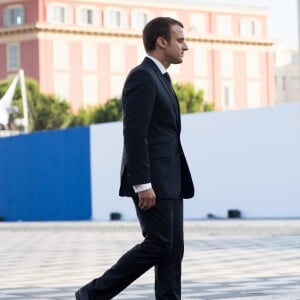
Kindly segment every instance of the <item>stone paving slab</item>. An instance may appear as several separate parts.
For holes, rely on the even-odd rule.
[[[200,300],[208,299],[261,300],[300,300],[300,220],[210,220],[206,221],[190,221],[185,223],[185,254],[183,266],[183,300],[195,299]],[[0,223],[0,299],[12,300],[52,300],[56,299],[63,300],[74,299],[74,291],[88,281],[100,275],[128,249],[140,241],[141,237],[138,224],[134,222],[60,222],[26,223],[19,222],[15,223]],[[155,300],[153,292],[153,270],[150,270],[114,299],[119,300]]]

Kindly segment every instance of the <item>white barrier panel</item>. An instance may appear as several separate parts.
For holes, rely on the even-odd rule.
[[[300,103],[292,103],[266,108],[239,111],[217,112],[182,115],[182,141],[195,184],[196,192],[194,199],[185,200],[185,219],[191,219],[205,218],[208,214],[212,214],[217,217],[227,217],[228,209],[239,209],[245,218],[285,218],[300,217]],[[118,197],[120,163],[122,150],[122,126],[120,122],[91,126],[91,150],[92,194],[93,218],[97,220],[108,220],[111,212],[120,212],[124,219],[135,219],[135,212],[130,199]]]
[[[133,219],[135,216],[133,207],[130,198],[122,198],[118,196],[120,173],[120,168],[123,144],[122,122],[112,122],[114,123],[109,123],[93,125],[90,128],[91,169],[91,177],[92,209],[92,218],[95,220],[109,220],[111,212],[120,212],[125,219]]]

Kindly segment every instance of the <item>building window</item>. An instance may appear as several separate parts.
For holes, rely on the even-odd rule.
[[[111,77],[111,82],[110,87],[111,85],[110,94],[111,98],[119,98],[121,97],[124,83],[124,76],[114,75],[112,76]]]
[[[116,28],[125,27],[125,14],[121,10],[115,9],[106,9],[104,12],[104,26],[110,28]]]
[[[257,37],[261,35],[260,21],[253,19],[242,19],[240,23],[240,32],[241,36],[248,37]]]
[[[66,74],[55,74],[54,77],[54,91],[55,95],[59,97],[61,100],[65,100],[69,99],[69,76]]]
[[[292,53],[291,56],[291,64],[300,64],[300,55],[296,53]]]
[[[300,79],[296,78],[292,78],[290,82],[290,86],[292,90],[297,91],[295,90],[299,91],[300,89]]]
[[[231,50],[227,50],[223,49],[225,50],[221,50],[220,55],[220,67],[221,75],[224,77],[232,77],[234,72],[233,73],[234,67],[234,58],[233,53]]]
[[[248,82],[247,85],[247,107],[250,108],[255,108],[260,107],[260,86],[259,82]]]
[[[7,70],[16,70],[20,68],[20,48],[19,44],[8,44],[7,47]]]
[[[194,49],[194,74],[197,76],[207,76],[207,50],[198,48],[199,49]]]
[[[69,68],[69,55],[68,44],[65,42],[60,41],[58,42],[54,42],[53,45],[53,52],[54,64],[54,68],[57,70],[65,70]]]
[[[97,44],[85,43],[83,45],[82,57],[83,65],[83,70],[86,71],[97,71],[97,67],[98,63],[97,58]]]
[[[111,72],[120,73],[124,72],[125,66],[125,59],[124,46],[120,44],[111,44],[110,47],[110,60]]]
[[[99,26],[100,22],[99,17],[99,11],[97,8],[89,7],[78,7],[76,11],[76,20],[78,25],[83,26]]]
[[[131,15],[131,25],[133,29],[143,29],[146,24],[151,18],[152,17],[150,13],[149,12],[141,11],[133,11]]]
[[[24,17],[25,19],[24,7],[22,6],[11,6],[13,7],[8,7],[3,10],[3,25],[7,27],[11,26],[15,26],[24,24],[25,22]]]
[[[222,82],[221,89],[221,93],[222,107],[225,109],[229,109],[233,108],[234,101],[234,97],[233,86],[232,82]]]
[[[278,56],[276,52],[274,52],[273,55],[273,57],[275,65],[278,64]]]
[[[191,32],[202,34],[206,33],[206,19],[204,14],[202,14],[192,13],[190,16],[190,24]]]
[[[217,17],[217,34],[222,35],[231,35],[232,33],[232,18],[233,17],[224,15],[220,15],[218,16]]]
[[[250,78],[255,78],[259,77],[259,54],[258,52],[254,52],[250,51],[246,53],[246,66],[247,76]]]
[[[66,5],[54,4],[49,4],[47,8],[47,18],[48,22],[52,23],[63,24],[70,24],[71,22],[71,9],[70,7]]]
[[[84,75],[83,78],[83,102],[84,106],[92,106],[98,103],[98,90],[97,75]]]
[[[140,46],[137,46],[137,63],[141,63],[145,57],[145,50],[143,46],[142,45],[138,45]]]
[[[223,89],[223,103],[225,107],[230,107],[230,87],[228,86],[224,86]]]
[[[286,90],[286,78],[284,75],[282,78],[282,90]]]

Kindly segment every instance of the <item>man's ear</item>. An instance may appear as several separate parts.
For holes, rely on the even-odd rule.
[[[167,43],[166,39],[162,37],[158,37],[156,41],[158,47],[163,48],[161,49],[165,49],[167,45]]]

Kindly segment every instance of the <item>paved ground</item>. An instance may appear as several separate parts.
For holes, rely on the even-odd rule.
[[[185,222],[186,248],[183,269],[183,300],[194,299],[223,299],[246,300],[251,299],[264,300],[275,299],[300,300],[300,220],[263,221],[255,220],[214,220],[210,221]],[[98,276],[108,267],[127,249],[139,241],[140,235],[137,222],[75,222],[73,223],[0,223],[0,299],[11,300],[50,300],[58,299],[63,300],[74,299],[74,290],[94,277]],[[153,289],[153,271],[151,270],[115,299],[138,300],[154,300]]]

